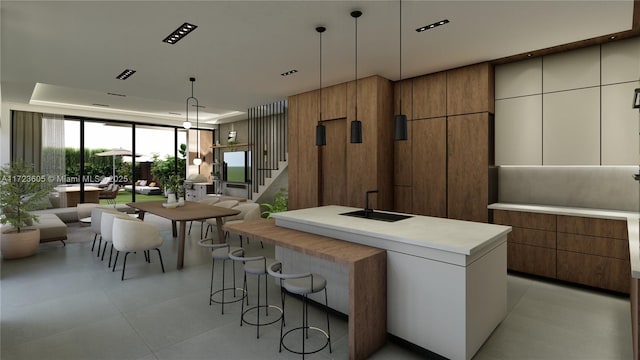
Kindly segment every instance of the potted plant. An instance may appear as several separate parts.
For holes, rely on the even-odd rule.
[[[273,213],[283,212],[288,210],[288,194],[286,189],[281,188],[279,192],[275,195],[274,199],[273,204],[268,203],[264,203],[260,204],[266,209],[262,214],[265,218],[270,218]]]
[[[2,229],[0,243],[3,258],[8,259],[26,257],[35,254],[40,240],[40,229],[26,228],[39,218],[28,212],[39,207],[50,192],[51,187],[47,181],[47,178],[36,173],[33,164],[20,162],[3,165],[0,169],[0,212],[0,223],[10,225]]]
[[[179,175],[169,175],[167,182],[168,200],[169,203],[177,201],[177,200],[180,196],[184,196],[184,178]]]

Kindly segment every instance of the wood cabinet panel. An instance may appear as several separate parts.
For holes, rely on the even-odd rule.
[[[412,188],[409,186],[394,186],[394,211],[398,212],[407,213],[413,213],[412,206]]]
[[[347,138],[347,205],[364,209],[365,203],[365,191],[379,189],[377,180],[378,168],[378,153],[377,128],[378,124],[377,109],[377,80],[375,76],[357,80],[357,117],[362,123],[362,143],[356,144],[349,143]],[[347,93],[348,129],[352,120],[356,119],[355,108],[355,80],[347,83]],[[379,208],[377,196],[373,195],[369,204],[375,208]],[[391,170],[388,175],[392,177]]]
[[[413,119],[420,119],[438,117],[442,117],[447,115],[447,75],[444,71],[440,73],[430,74],[413,79]]]
[[[401,141],[394,141],[394,167],[393,171],[394,175],[393,182],[394,186],[411,186],[412,184],[412,121],[407,121],[407,127],[408,139]],[[400,97],[402,93],[402,112],[411,120],[412,118],[411,110],[412,102],[411,96],[412,80],[405,80],[394,84],[394,114],[398,114],[400,105]],[[399,212],[398,207],[393,208]],[[406,209],[406,205],[401,207]],[[394,201],[395,205],[399,202]]]
[[[527,245],[521,244],[507,243],[507,268],[511,270],[552,278],[556,278],[556,253],[555,249]]]
[[[447,115],[456,115],[483,112],[494,113],[494,75],[493,66],[487,63],[482,63],[447,71]]]
[[[618,220],[595,218],[591,218],[575,216],[557,215],[557,231],[567,233],[588,235],[621,239],[628,239],[627,224],[625,220]]]
[[[288,96],[288,121],[287,119],[288,152],[288,208],[292,210],[299,209],[299,189],[298,185],[299,177],[299,158],[298,154],[299,142],[299,135],[298,131],[299,127],[298,106],[298,95]]]
[[[572,252],[561,250],[557,250],[557,278],[563,280],[586,285],[625,293],[629,293],[630,280],[631,276],[630,268],[630,264],[628,260],[624,260]]]
[[[556,231],[550,231],[534,229],[528,229],[516,227],[512,227],[512,231],[508,235],[508,241],[513,243],[517,243],[529,245],[549,248],[556,249]]]
[[[563,233],[557,233],[557,246],[558,250],[563,250],[602,256],[616,258],[624,260],[629,260],[629,242],[626,240],[598,237],[583,235]]]
[[[481,113],[447,117],[447,177],[448,181],[447,194],[447,209],[449,218],[481,222],[488,222],[488,198],[489,180],[488,176],[489,156],[489,113]]]
[[[412,121],[412,138],[415,145],[413,150],[412,163],[413,172],[412,207],[413,213],[421,215],[447,217],[447,185],[446,132],[446,118],[436,118],[434,119]]]
[[[501,210],[494,210],[494,224],[508,225],[516,227],[545,230],[552,231],[556,231],[556,215],[515,211]]]
[[[376,155],[376,186],[379,191],[377,204],[379,209],[388,210],[393,210],[394,200],[393,180],[394,158],[393,150],[395,141],[393,135],[394,131],[393,110],[393,84],[388,80],[376,75],[376,107],[375,111],[376,121],[375,128],[377,131],[377,139],[375,147]]]
[[[412,186],[412,158],[416,155],[412,153],[413,133],[413,125],[414,121],[407,121],[407,127],[408,139],[404,141],[394,141],[393,148],[394,146],[394,177],[393,181],[395,186]]]
[[[394,115],[401,113],[407,116],[408,119],[410,120],[414,119],[413,113],[414,111],[414,107],[412,95],[413,95],[413,79],[407,79],[399,82],[395,82],[393,86],[394,96]],[[400,105],[402,105],[402,109],[400,109]]]
[[[346,137],[346,119],[323,121],[326,129],[326,145],[320,147],[321,159],[322,166],[321,169],[322,186],[321,187],[322,205],[344,205],[344,200],[346,196],[346,143],[344,140]]]
[[[347,111],[346,113],[347,104],[346,83],[339,84],[322,89],[322,120],[333,120],[347,117]]]
[[[318,199],[319,195],[318,188],[318,148],[315,144],[315,129],[319,115],[318,108],[318,90],[298,95],[298,154],[299,158],[298,167],[298,208],[305,208],[314,207],[318,206]]]

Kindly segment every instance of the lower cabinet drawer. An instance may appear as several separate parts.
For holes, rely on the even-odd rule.
[[[623,260],[629,260],[629,242],[626,240],[599,237],[583,235],[563,233],[558,232],[557,235],[557,246],[558,250],[563,250],[587,254],[616,258]]]
[[[508,243],[507,252],[507,265],[508,269],[521,272],[552,278],[556,278],[556,250],[542,247],[513,243]]]
[[[557,278],[561,280],[572,282],[615,291],[623,293],[629,293],[631,273],[629,261],[593,255],[557,250]]]
[[[554,249],[556,248],[556,232],[543,230],[522,228],[518,227],[512,227],[512,231],[508,235],[508,241],[510,242],[528,245],[544,247]]]

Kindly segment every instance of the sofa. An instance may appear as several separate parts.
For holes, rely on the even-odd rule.
[[[35,228],[40,229],[40,241],[41,243],[53,241],[61,241],[64,245],[64,242],[67,238],[67,226],[59,217],[54,214],[43,213],[38,215],[38,221],[34,221],[32,225],[26,227],[23,229],[33,229]],[[9,225],[2,225],[2,232],[9,230],[12,227]]]
[[[149,183],[145,180],[138,180],[135,185],[135,191],[140,194],[147,195],[158,195],[164,193],[160,187],[157,187],[155,182],[151,182]],[[125,185],[124,188],[131,193],[133,189],[133,185]]]

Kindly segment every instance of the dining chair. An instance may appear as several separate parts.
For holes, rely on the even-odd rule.
[[[150,257],[149,250],[156,250],[159,256],[162,272],[165,273],[161,253],[159,247],[163,244],[164,240],[160,235],[160,231],[156,225],[137,220],[131,219],[115,218],[113,221],[112,240],[113,246],[117,251],[112,271],[115,271],[120,251],[125,253],[124,258],[121,280],[124,280],[127,257],[130,253],[140,251],[144,252],[146,262],[150,263]]]

